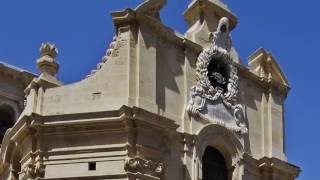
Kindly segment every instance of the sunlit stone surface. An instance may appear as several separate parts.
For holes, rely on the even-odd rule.
[[[0,180],[27,179],[97,179],[200,180],[210,180],[216,178],[223,180],[294,180],[299,174],[299,168],[288,163],[284,150],[284,103],[289,89],[287,80],[272,54],[260,48],[249,57],[249,66],[240,63],[239,56],[232,43],[231,32],[237,26],[237,19],[222,1],[214,0],[193,0],[184,14],[189,27],[185,35],[177,34],[162,24],[159,13],[167,1],[163,0],[147,0],[136,8],[112,13],[115,31],[115,36],[105,54],[97,65],[82,81],[65,86],[55,77],[60,67],[56,61],[58,50],[53,44],[46,43],[41,46],[37,66],[40,72],[38,76],[0,62],[0,121],[9,123],[0,124],[3,137],[0,153]]]

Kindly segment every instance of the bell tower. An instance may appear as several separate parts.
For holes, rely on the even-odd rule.
[[[223,17],[227,17],[230,22],[230,30],[234,29],[237,24],[237,18],[229,9],[223,2],[222,0],[193,0],[188,6],[187,10],[184,13],[184,17],[189,27],[186,33],[187,38],[205,47],[206,47],[210,44],[211,34],[213,32],[218,28],[219,20]]]

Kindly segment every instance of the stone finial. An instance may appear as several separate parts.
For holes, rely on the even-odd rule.
[[[55,58],[56,57],[58,53],[58,49],[56,48],[54,44],[46,43],[42,43],[41,47],[40,48],[40,52],[42,56],[48,55],[53,58]]]
[[[59,67],[59,66],[55,59],[58,53],[58,51],[54,44],[47,43],[43,43],[40,48],[40,52],[41,56],[37,61],[37,66],[39,70],[42,74],[48,74],[52,76],[54,76],[57,74]]]

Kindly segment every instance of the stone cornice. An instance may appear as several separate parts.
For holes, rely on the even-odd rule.
[[[64,132],[68,132],[72,131],[81,133],[85,132],[80,128],[83,127],[88,131],[99,131],[108,127],[108,129],[117,131],[124,128],[128,126],[129,121],[133,120],[139,122],[138,124],[146,124],[155,129],[168,131],[168,132],[177,130],[178,126],[173,120],[166,118],[136,107],[130,107],[124,106],[118,110],[112,111],[96,112],[75,114],[59,115],[42,116],[37,114],[31,114],[31,116],[22,116],[15,126],[13,127],[8,135],[8,140],[18,141],[23,136],[30,133],[35,130],[39,130],[43,132],[50,133],[52,128],[52,132],[56,132],[58,128]],[[73,127],[79,127],[78,129]],[[64,130],[68,129],[68,131]]]
[[[293,178],[299,177],[298,176],[301,171],[300,168],[291,164],[290,164],[287,162],[282,161],[276,158],[272,158],[264,157],[259,160],[259,168],[266,173],[271,174],[279,174],[284,175],[285,172],[285,175],[290,176]]]
[[[43,116],[36,114],[32,114],[29,116],[23,115],[9,132],[5,135],[0,153],[0,173],[6,169],[11,157],[11,153],[15,147],[15,145],[20,143],[23,139],[29,136],[36,137],[40,135],[49,135],[82,134],[100,132],[125,132],[132,128],[142,128],[157,132],[163,138],[167,138],[177,130],[178,126],[173,120],[155,114],[136,107],[130,107],[124,106],[119,109],[112,111],[96,112],[77,114]],[[125,149],[129,144],[123,144],[122,146],[114,147],[101,147],[100,151],[107,149]],[[145,149],[141,147],[141,151],[153,151],[153,149]],[[73,151],[75,152],[79,152],[75,148]],[[89,149],[86,151],[93,151],[93,149]],[[99,151],[100,150],[96,149],[94,151]],[[50,152],[53,153],[60,153],[58,152]],[[29,157],[24,157],[25,159]]]
[[[283,84],[279,82],[273,80],[269,81],[260,77],[253,73],[247,68],[240,64],[236,64],[238,68],[239,76],[243,78],[246,78],[257,84],[258,86],[263,88],[265,92],[270,92],[275,93],[285,98],[287,97],[289,90],[290,92],[290,87]]]
[[[37,75],[34,74],[24,70],[15,68],[6,64],[0,62],[0,69],[1,71],[0,76],[8,78],[10,78],[10,80],[16,81],[20,83],[22,82],[24,86],[26,86],[30,83],[32,79],[36,77]]]
[[[113,18],[114,25],[118,28],[122,26],[132,25],[135,24],[144,23],[148,25],[159,37],[163,38],[168,41],[175,44],[175,45],[179,46],[183,49],[187,48],[192,51],[196,53],[198,53],[202,51],[202,46],[201,46],[197,44],[180,34],[162,24],[161,21],[158,20],[152,17],[142,14],[138,13],[131,9],[126,9],[126,10],[119,12],[114,12],[111,14]]]

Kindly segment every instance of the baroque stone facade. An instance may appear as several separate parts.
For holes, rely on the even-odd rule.
[[[56,78],[59,68],[56,58],[58,51],[56,47],[48,43],[42,44],[37,65],[41,75],[36,76],[5,64],[0,67],[5,69],[0,76],[0,98],[7,98],[0,105],[1,118],[8,117],[17,120],[2,127],[6,130],[2,142],[0,154],[0,179],[49,179],[118,179],[209,180],[213,179],[230,180],[294,180],[299,174],[299,168],[287,162],[284,150],[284,109],[283,105],[289,90],[288,82],[272,54],[262,49],[257,50],[249,59],[249,68],[242,64],[232,43],[231,32],[237,25],[237,19],[223,2],[216,0],[192,0],[184,15],[189,27],[188,31],[183,35],[173,31],[161,22],[160,11],[165,4],[166,0],[147,0],[136,8],[112,13],[116,34],[106,54],[91,73],[81,81],[70,85],[64,85]],[[4,103],[12,109],[1,108]],[[6,91],[15,87],[17,91]],[[16,81],[6,81],[10,77]]]

